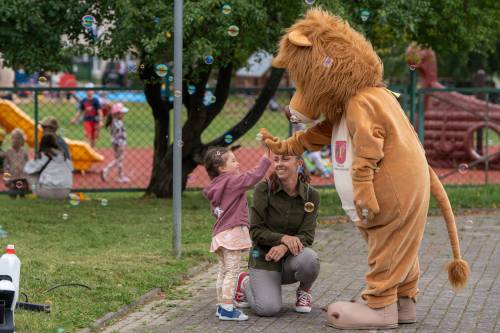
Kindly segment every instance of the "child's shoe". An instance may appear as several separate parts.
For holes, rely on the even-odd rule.
[[[249,306],[245,294],[243,290],[243,286],[244,282],[246,284],[249,278],[248,273],[246,272],[240,272],[238,279],[235,295],[234,299],[234,303],[237,307],[242,308],[248,308]]]
[[[220,304],[218,304],[216,305],[216,309],[215,316],[218,317],[219,317],[220,313],[220,308],[221,308]]]
[[[128,177],[124,176],[120,177],[118,179],[119,184],[120,183],[126,183],[130,182],[130,179]]]
[[[224,308],[225,307],[221,305],[220,307],[219,305],[219,319],[225,321],[243,321],[248,320],[248,316],[236,308],[232,305],[230,305],[231,310],[228,310]]]

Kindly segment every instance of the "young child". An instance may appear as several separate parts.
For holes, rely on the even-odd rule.
[[[5,152],[4,163],[4,173],[3,175],[6,187],[9,189],[9,196],[16,199],[17,195],[24,197],[28,189],[28,183],[23,169],[28,160],[28,156],[23,147],[25,143],[25,137],[23,131],[17,128],[11,132],[12,147]]]
[[[105,126],[110,130],[115,159],[112,161],[102,170],[101,177],[104,182],[108,180],[110,170],[116,166],[118,170],[118,182],[123,183],[131,182],[129,178],[125,176],[124,171],[123,163],[127,138],[125,129],[123,119],[128,110],[122,103],[117,103],[112,106],[110,114],[107,117]]]
[[[216,219],[212,235],[212,242],[210,251],[217,254],[219,265],[217,284],[217,296],[218,302],[216,315],[222,320],[231,320],[240,321],[249,319],[245,314],[233,306],[233,300],[243,252],[251,247],[251,239],[249,233],[248,207],[245,192],[256,184],[263,178],[271,163],[269,159],[269,151],[266,146],[266,152],[255,169],[244,173],[239,173],[239,163],[231,150],[221,147],[216,147],[208,150],[205,156],[204,164],[211,181],[209,185],[203,191],[204,196],[210,201],[212,212]]]
[[[94,96],[94,91],[90,90],[86,90],[86,97],[80,101],[79,108],[77,112],[71,120],[71,124],[76,124],[83,112],[83,122],[85,135],[91,147],[94,147],[96,141],[99,136],[99,130],[103,123],[103,119],[101,103],[99,99]],[[94,84],[87,84],[86,87],[92,88]]]

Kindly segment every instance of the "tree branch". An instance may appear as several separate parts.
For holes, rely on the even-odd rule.
[[[284,69],[272,68],[270,76],[255,102],[253,106],[243,119],[234,126],[228,131],[232,136],[234,142],[247,132],[250,128],[254,126],[265,110],[270,100],[274,95],[278,87],[284,72]],[[210,146],[229,146],[224,140],[225,133],[203,146],[203,152]]]

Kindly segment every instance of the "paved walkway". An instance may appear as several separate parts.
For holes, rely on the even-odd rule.
[[[285,286],[283,291],[284,305],[279,315],[272,318],[256,317],[248,308],[249,320],[245,322],[221,322],[214,315],[216,268],[212,267],[189,281],[174,294],[148,304],[107,328],[104,332],[238,332],[333,332],[337,330],[327,327],[320,307],[336,300],[348,300],[358,294],[363,288],[363,277],[366,267],[366,245],[352,224],[342,224],[325,221],[318,229],[315,247],[321,257],[321,274],[313,287],[314,307],[310,314],[297,314],[292,310],[296,285]],[[442,269],[450,257],[451,252],[443,220],[439,217],[430,217],[420,254],[422,272],[420,286],[421,291],[418,302],[418,323],[404,326],[390,332],[500,332],[500,210],[483,215],[461,216],[457,218],[463,255],[472,267],[468,287],[455,294],[447,281],[447,274]]]

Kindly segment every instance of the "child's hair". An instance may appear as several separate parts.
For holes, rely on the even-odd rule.
[[[21,139],[22,139],[24,145],[26,138],[26,137],[23,131],[19,128],[15,128],[11,133],[11,138],[18,137]]]
[[[112,122],[112,117],[111,113],[109,113],[106,115],[105,124],[105,128],[108,129],[109,129],[110,126]]]
[[[304,183],[309,184],[311,179],[310,178],[310,174],[309,172],[303,163],[300,168],[299,172],[298,173],[298,179]],[[269,177],[270,187],[271,191],[275,191],[279,186],[280,181],[276,173],[276,171],[273,171]],[[301,156],[296,156],[297,160],[299,160],[303,161],[303,157]]]
[[[51,133],[47,133],[42,136],[40,143],[39,151],[38,154],[39,158],[41,157],[41,153],[43,153],[48,156],[52,158],[56,156],[54,149],[61,150],[61,149],[57,143],[57,139],[55,135]],[[64,158],[66,159],[66,155]]]
[[[226,153],[232,151],[225,147],[210,147],[207,151],[204,157],[204,165],[209,176],[211,180],[212,179],[219,176],[219,172],[218,168],[224,166],[226,162],[225,158],[223,157]]]

